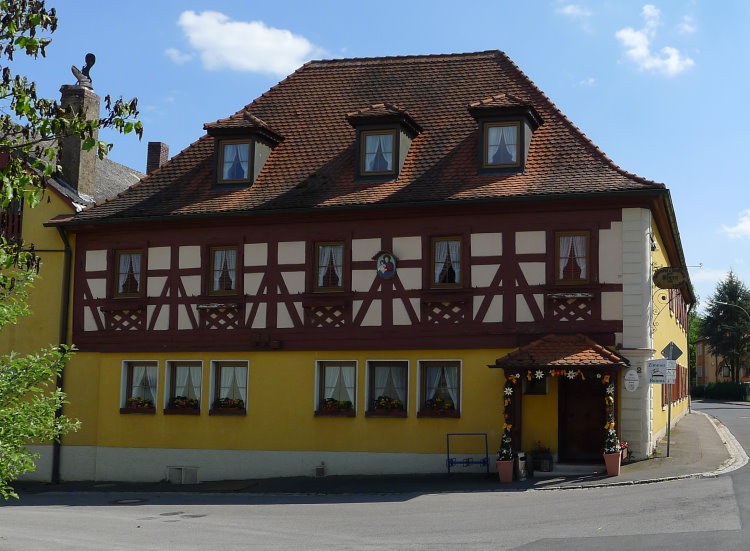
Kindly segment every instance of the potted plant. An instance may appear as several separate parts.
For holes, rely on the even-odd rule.
[[[169,401],[168,406],[164,411],[165,414],[200,414],[200,404],[198,399],[186,397],[187,396],[174,396]]]
[[[322,416],[349,416],[353,417],[355,413],[352,402],[348,400],[337,400],[334,398],[327,398],[321,403],[321,407],[315,412],[315,415]]]
[[[511,442],[510,430],[509,428],[504,430],[501,439],[501,443],[498,452],[496,463],[500,483],[508,483],[513,481],[514,459]]]
[[[407,416],[403,402],[397,398],[392,398],[386,395],[380,395],[372,403],[372,407],[367,413],[368,416],[403,417]]]
[[[548,472],[552,471],[553,465],[553,456],[550,448],[545,446],[541,441],[537,441],[535,448],[528,453],[532,460],[533,470],[543,472]]]
[[[210,415],[245,415],[246,411],[244,401],[241,399],[234,399],[226,397],[224,398],[220,398],[214,401],[212,409],[209,412]]]
[[[423,417],[458,417],[458,413],[456,409],[453,401],[444,399],[439,397],[434,398],[426,401],[419,413],[418,416]]]
[[[126,400],[126,407],[120,409],[120,413],[155,413],[154,401],[140,397],[128,397]]]

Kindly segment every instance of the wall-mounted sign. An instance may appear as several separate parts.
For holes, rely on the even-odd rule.
[[[655,271],[653,275],[653,281],[655,286],[662,289],[674,289],[683,286],[687,281],[687,273],[684,268],[664,267]]]
[[[660,360],[647,360],[647,369],[649,381],[650,384],[673,384],[676,371],[676,360],[671,360],[664,359]]]
[[[397,264],[397,258],[389,251],[381,251],[372,258],[375,260],[377,275],[382,278],[387,279],[393,278],[396,274]]]
[[[639,375],[635,369],[629,369],[624,376],[624,387],[626,391],[630,392],[634,392],[638,389],[639,385]]]

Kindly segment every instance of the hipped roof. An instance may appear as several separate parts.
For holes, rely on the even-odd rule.
[[[602,346],[583,334],[567,335],[551,334],[532,342],[497,360],[491,367],[506,368],[540,369],[547,368],[583,368],[624,367],[629,365],[629,361],[622,356]]]

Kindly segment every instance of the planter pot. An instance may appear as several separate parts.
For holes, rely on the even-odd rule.
[[[355,409],[350,409],[346,410],[344,409],[322,409],[314,412],[315,417],[355,417]]]
[[[607,474],[609,476],[619,476],[620,472],[621,460],[622,456],[620,452],[613,453],[603,453]]]
[[[407,417],[407,412],[404,410],[380,409],[373,409],[366,412],[365,415],[367,417],[388,417],[403,418]]]
[[[500,483],[509,483],[513,481],[514,467],[514,460],[497,460],[496,463]]]
[[[228,416],[242,416],[246,415],[246,410],[243,408],[216,408],[209,410],[209,415]]]
[[[200,415],[200,408],[165,408],[163,411],[164,414],[173,415]]]
[[[155,414],[155,407],[125,407],[120,409],[120,414]]]
[[[455,410],[435,409],[426,409],[418,412],[416,417],[430,417],[453,418],[459,418],[460,416],[459,412]]]
[[[628,459],[629,455],[629,453],[628,448],[622,448],[621,450],[622,462],[624,462]]]

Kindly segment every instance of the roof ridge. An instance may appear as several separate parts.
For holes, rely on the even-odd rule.
[[[476,58],[491,57],[502,51],[495,49],[481,51],[457,53],[417,54],[385,56],[360,57],[328,59],[312,60],[307,62],[294,72],[296,72],[309,65],[338,64],[336,65],[359,64],[366,62],[397,61],[398,60],[405,61],[409,60],[414,61],[423,60],[426,62],[435,60],[439,58],[455,58],[478,57]]]

